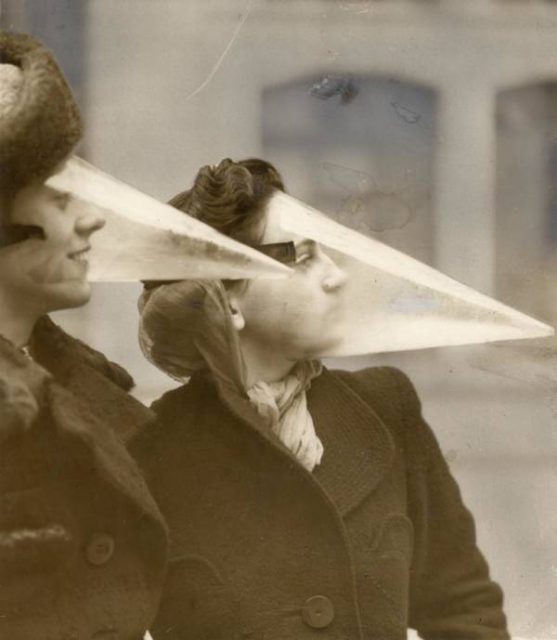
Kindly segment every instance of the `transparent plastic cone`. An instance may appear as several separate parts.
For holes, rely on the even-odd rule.
[[[299,238],[309,238],[319,243],[324,251],[346,272],[347,280],[339,293],[341,309],[338,321],[342,323],[343,342],[322,356],[343,356],[459,345],[551,336],[554,332],[551,327],[468,287],[432,268],[376,240],[336,222],[313,208],[286,194],[276,193],[269,202],[269,210],[281,228]]]
[[[53,188],[69,193],[86,208],[100,209],[106,220],[105,227],[92,237],[92,250],[89,257],[89,280],[94,281],[120,282],[146,280],[199,279],[229,279],[286,276],[290,271],[287,267],[258,252],[219,233],[207,225],[155,199],[101,171],[80,158],[73,157],[66,164],[62,171],[49,179],[46,183]]]

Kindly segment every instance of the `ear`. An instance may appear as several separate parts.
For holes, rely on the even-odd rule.
[[[243,330],[245,326],[245,319],[242,312],[238,296],[233,293],[228,293],[228,305],[232,318],[234,328],[239,332]]]

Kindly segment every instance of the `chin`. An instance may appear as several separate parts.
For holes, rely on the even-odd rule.
[[[318,359],[323,357],[327,357],[330,353],[335,351],[342,343],[342,337],[332,337],[327,340],[322,340],[317,344],[313,344],[303,349],[303,359]]]
[[[87,282],[80,283],[72,282],[54,285],[49,293],[50,311],[77,308],[83,306],[91,299],[91,285]]]
[[[316,351],[315,357],[328,357],[331,353],[335,353],[339,347],[341,347],[344,338],[343,334],[338,336],[332,336],[327,340],[323,340],[320,344]]]

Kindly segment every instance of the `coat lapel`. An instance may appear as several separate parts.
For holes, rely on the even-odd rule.
[[[309,410],[313,418],[317,433],[324,446],[324,455],[321,463],[311,474],[304,469],[289,450],[272,434],[247,398],[243,398],[236,392],[217,389],[221,400],[243,423],[248,425],[276,449],[280,450],[299,470],[320,485],[343,517],[372,492],[391,466],[395,450],[393,438],[384,423],[368,404],[351,387],[325,368],[322,374],[314,380],[307,396]]]
[[[81,341],[66,333],[47,316],[43,316],[36,324],[29,343],[30,352],[34,360],[38,362],[64,384],[73,378],[73,368],[77,365],[84,365],[98,372],[104,377],[125,391],[129,391],[134,385],[133,378],[121,367],[115,363],[110,361],[101,353],[93,349]]]
[[[315,380],[308,394],[308,406],[318,434],[324,446],[324,454],[321,464],[313,473],[316,479],[323,487],[344,517],[374,490],[391,466],[395,450],[393,438],[384,423],[368,404],[350,387],[331,372],[324,369],[322,375]]]
[[[125,444],[155,419],[153,413],[127,392],[133,385],[133,380],[123,368],[107,359],[104,355],[78,340],[68,335],[47,317],[43,317],[37,323],[30,342],[30,352],[35,361],[47,369],[64,388],[85,401],[92,412],[114,431]]]
[[[247,396],[243,396],[234,388],[227,388],[222,385],[211,382],[209,377],[204,378],[210,384],[215,385],[218,396],[225,406],[238,418],[245,424],[246,424],[269,444],[274,448],[279,450],[298,466],[302,468],[293,454],[272,432]]]
[[[70,437],[74,443],[81,443],[82,446],[75,450],[82,452],[84,468],[96,470],[101,479],[114,487],[144,513],[148,514],[160,529],[164,528],[159,510],[149,492],[137,467],[126,450],[118,440],[118,435],[91,411],[88,403],[77,397],[67,389],[53,382],[48,389],[48,405],[49,411],[58,429]]]

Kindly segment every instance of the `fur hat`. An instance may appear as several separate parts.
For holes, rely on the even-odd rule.
[[[3,194],[13,194],[33,180],[45,180],[70,153],[82,135],[82,125],[79,111],[70,89],[52,54],[33,38],[24,34],[0,31],[0,188]]]

